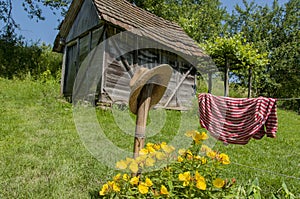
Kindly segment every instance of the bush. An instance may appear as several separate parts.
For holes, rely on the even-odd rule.
[[[41,76],[40,75],[46,71],[50,71],[52,76],[56,77],[57,73],[61,68],[62,59],[62,55],[57,53],[52,52],[51,46],[43,44],[39,46],[37,42],[29,45],[27,43],[23,42],[21,38],[19,38],[8,40],[4,38],[0,38],[0,61],[1,59],[0,68],[0,77],[11,79],[14,78],[24,79],[29,73],[32,78],[37,79]]]

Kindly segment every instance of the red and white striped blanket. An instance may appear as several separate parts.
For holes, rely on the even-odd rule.
[[[198,94],[199,103],[200,123],[202,127],[208,130],[213,137],[226,143],[235,144],[247,144],[251,138],[260,139],[266,134],[269,137],[274,138],[276,137],[277,127],[276,99],[262,97],[254,98],[234,98],[214,96],[210,94]]]

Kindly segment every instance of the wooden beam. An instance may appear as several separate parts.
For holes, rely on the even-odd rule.
[[[225,72],[224,77],[224,96],[227,97],[229,96],[229,69],[230,65],[229,67],[229,61],[227,57],[225,60],[225,65],[224,74]]]
[[[211,95],[212,91],[212,72],[209,72],[208,75],[208,93],[210,93]]]
[[[165,105],[164,106],[165,109],[169,104],[179,88],[182,84],[193,68],[192,66],[184,75],[181,79],[179,83],[174,90],[172,94],[169,98]]]
[[[252,69],[250,65],[249,69],[248,80],[248,98],[251,98],[251,94],[252,84]]]

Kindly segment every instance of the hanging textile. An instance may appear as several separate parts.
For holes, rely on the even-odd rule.
[[[276,99],[262,97],[256,98],[234,98],[214,96],[210,94],[198,94],[199,103],[200,123],[202,127],[208,130],[213,137],[226,143],[235,144],[247,144],[251,138],[260,139],[265,135],[272,138],[276,138],[277,125]]]

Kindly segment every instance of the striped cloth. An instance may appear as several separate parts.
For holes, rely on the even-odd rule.
[[[262,97],[256,98],[234,98],[214,96],[210,94],[198,94],[199,103],[200,123],[202,127],[208,130],[213,137],[226,143],[235,144],[247,144],[251,138],[260,139],[266,134],[269,137],[274,138],[276,137],[277,127],[276,99]]]

